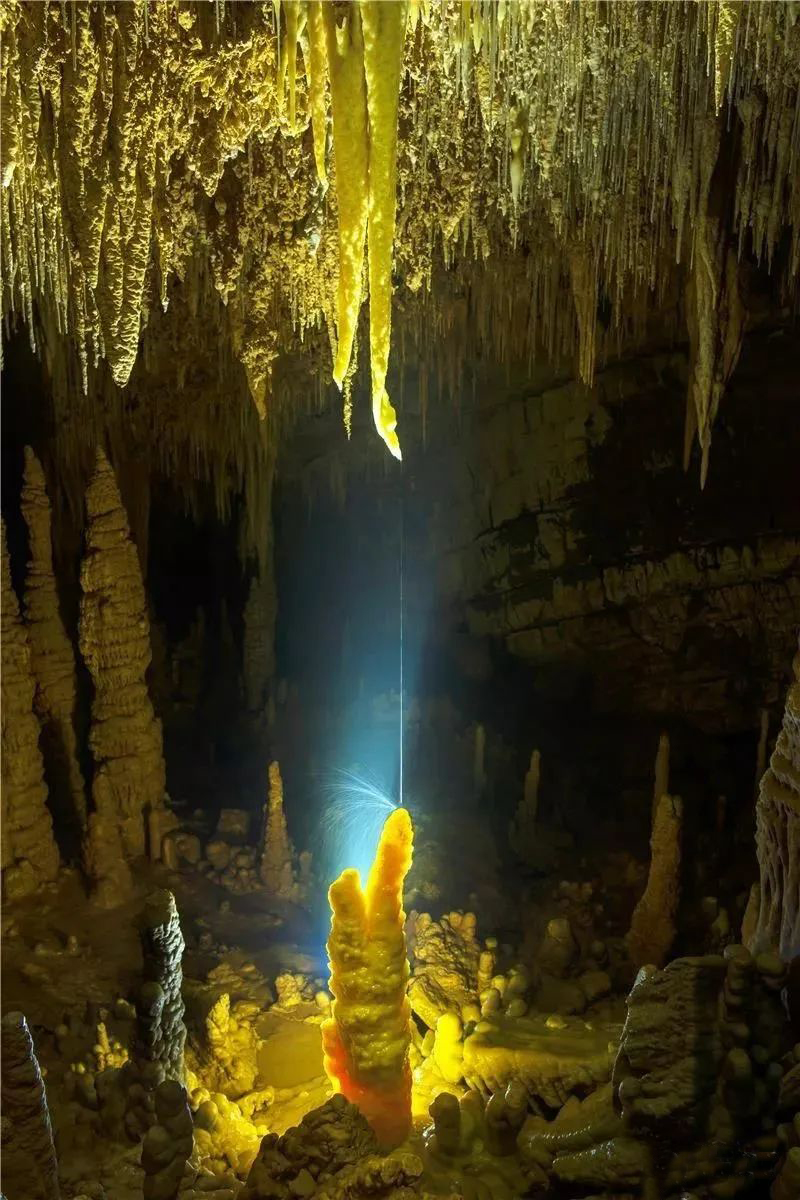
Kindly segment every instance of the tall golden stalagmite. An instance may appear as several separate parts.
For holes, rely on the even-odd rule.
[[[80,603],[79,645],[94,684],[90,744],[96,765],[92,789],[93,810],[86,850],[87,867],[96,879],[100,863],[109,865],[112,846],[117,837],[128,861],[145,853],[147,814],[164,806],[165,771],[160,723],[154,715],[145,676],[151,657],[145,594],[139,562],[112,468],[101,448],[97,450],[95,468],[87,488],[85,550],[80,573],[83,594]]]
[[[261,857],[259,868],[261,878],[269,894],[277,898],[291,900],[295,897],[294,852],[289,836],[283,805],[283,786],[278,762],[272,762],[269,767],[269,782],[268,799],[264,809]]]
[[[384,1148],[396,1147],[409,1135],[411,1119],[411,1076],[409,1057],[411,1008],[406,993],[409,974],[402,899],[404,880],[412,860],[413,827],[407,810],[399,807],[391,814],[384,825],[365,891],[356,869],[345,869],[328,891],[333,915],[329,940],[330,987],[334,997],[331,1017],[322,1027],[325,1070],[337,1090],[360,1108]]]
[[[33,707],[35,685],[31,669],[31,656],[26,629],[22,621],[11,578],[4,523],[0,523],[2,546],[2,611],[0,617],[2,656],[2,673],[0,680],[2,707],[2,847],[3,890],[6,900],[33,893],[41,883],[55,880],[59,868],[59,853],[54,840],[39,742],[40,729]]]
[[[87,813],[85,785],[78,758],[74,719],[76,700],[76,681],[74,649],[62,620],[53,565],[51,522],[51,508],[42,466],[31,448],[26,446],[21,506],[28,530],[29,553],[23,602],[30,640],[32,669],[36,683],[35,706],[42,726],[45,752],[52,767],[50,789],[56,803],[68,812],[80,829],[85,825]]]

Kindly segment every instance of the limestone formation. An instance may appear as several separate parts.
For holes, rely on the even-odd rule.
[[[27,525],[29,557],[23,602],[31,649],[31,662],[36,685],[35,705],[42,727],[42,745],[48,768],[51,799],[81,830],[85,824],[87,811],[84,778],[79,764],[74,720],[76,700],[75,658],[73,646],[65,629],[59,606],[58,591],[54,572],[51,533],[51,510],[43,469],[31,447],[26,447],[24,480],[21,499],[22,512]]]
[[[176,1200],[185,1168],[193,1147],[193,1123],[184,1087],[178,1081],[166,1080],[156,1088],[154,1096],[156,1122],[145,1134],[142,1145],[141,1161],[144,1172],[143,1195],[145,1200]]]
[[[294,851],[289,837],[283,805],[283,786],[278,762],[272,762],[269,767],[269,784],[268,799],[264,809],[264,821],[260,867],[261,879],[269,893],[277,898],[291,900],[295,897],[294,860]]]
[[[783,722],[767,769],[761,781],[756,811],[756,842],[760,873],[758,919],[749,946],[753,951],[776,950],[787,962],[800,953],[800,650],[793,662],[795,678],[787,693]]]
[[[264,1137],[239,1200],[258,1200],[264,1194],[280,1199],[313,1194],[320,1175],[335,1179],[338,1173],[358,1163],[368,1155],[375,1155],[378,1148],[374,1133],[356,1106],[337,1094],[322,1106],[308,1113],[298,1126],[281,1137],[271,1133]]]
[[[116,386],[129,382],[153,296],[165,303],[177,278],[197,297],[210,273],[216,338],[244,368],[261,416],[271,413],[278,356],[304,342],[312,346],[315,376],[344,382],[359,318],[365,240],[368,254],[372,393],[378,429],[396,453],[395,414],[384,388],[390,336],[459,392],[468,308],[480,312],[478,352],[490,345],[506,360],[526,361],[540,345],[551,359],[574,350],[583,379],[591,381],[595,362],[630,335],[641,336],[656,305],[682,290],[693,356],[688,407],[707,464],[711,425],[737,354],[744,317],[739,260],[753,256],[773,269],[790,291],[798,260],[796,175],[791,150],[800,35],[791,4],[622,4],[586,8],[562,0],[546,5],[343,5],[335,22],[329,4],[298,10],[292,0],[242,14],[240,5],[216,4],[216,24],[197,1],[136,6],[13,5],[5,19],[6,70],[2,138],[4,315],[22,313],[57,375],[60,331],[68,330],[84,389],[98,357],[106,357]],[[129,113],[126,137],[115,137],[110,113]],[[523,301],[509,318],[507,300],[515,286]],[[336,203],[324,203],[328,182]],[[473,304],[456,303],[469,290]]]
[[[651,814],[651,825],[655,818],[657,807],[662,796],[669,794],[670,741],[667,733],[661,733],[654,767],[654,783]]]
[[[31,657],[26,629],[21,619],[12,581],[3,523],[2,527],[2,675],[0,685],[2,689],[2,850],[3,892],[7,900],[31,894],[41,883],[55,880],[59,867],[59,857],[48,807],[43,763],[39,745],[39,725],[33,709],[35,685],[31,670]]]
[[[680,880],[682,805],[680,798],[662,795],[656,807],[651,838],[651,862],[646,888],[634,911],[626,941],[631,958],[637,967],[647,964],[664,965],[676,934],[675,920],[680,894]]]
[[[124,857],[131,862],[145,853],[148,813],[164,806],[165,772],[160,724],[152,710],[145,675],[151,656],[145,595],[140,566],[112,469],[102,449],[97,449],[94,470],[86,492],[86,532],[81,574],[79,645],[95,686],[89,740],[95,763],[91,814],[85,852],[86,867],[91,879],[97,879],[97,871],[104,871],[119,841]]]
[[[183,998],[181,994],[184,942],[174,897],[170,891],[162,890],[151,893],[147,900],[140,932],[143,957],[143,982],[136,1000],[137,1029],[134,1056],[139,1062],[158,1063],[166,1080],[182,1081],[184,1072],[184,1047],[186,1035]]]
[[[451,912],[435,922],[428,913],[411,913],[409,919],[409,940],[412,958],[412,977],[408,988],[412,1009],[431,1029],[435,1029],[440,1016],[449,1011],[460,1017],[465,1006],[478,1004],[478,975],[481,956],[481,947],[476,935],[476,919],[473,913]]]
[[[1,1029],[2,1067],[2,1167],[4,1193],[9,1200],[59,1200],[60,1194],[57,1163],[45,1089],[30,1032],[25,1018],[20,1012],[10,1012],[3,1016]]]
[[[541,770],[541,755],[539,750],[534,749],[531,754],[529,769],[525,775],[523,795],[517,806],[515,816],[509,827],[509,842],[516,855],[527,865],[531,866],[540,862],[543,855],[547,854],[546,836],[537,825]]]

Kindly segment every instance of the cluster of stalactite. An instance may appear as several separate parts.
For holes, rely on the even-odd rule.
[[[136,4],[8,4],[3,8],[3,309],[23,316],[46,358],[66,333],[77,350],[69,390],[87,389],[96,364],[106,360],[115,386],[129,384],[144,328],[178,279],[194,312],[206,287],[219,298],[214,317],[263,417],[282,395],[280,360],[310,349],[304,368],[349,388],[364,294],[369,296],[369,342],[375,422],[393,452],[400,453],[386,381],[394,299],[395,353],[430,343],[458,377],[462,310],[474,310],[478,337],[504,359],[575,351],[580,374],[590,383],[597,360],[646,331],[649,316],[679,303],[692,346],[686,443],[696,434],[706,470],[713,419],[736,358],[746,313],[745,260],[776,268],[791,299],[800,261],[797,97],[800,78],[800,23],[792,3],[583,3],[517,4],[478,0],[382,5],[371,0],[325,4],[295,0],[259,5]]]

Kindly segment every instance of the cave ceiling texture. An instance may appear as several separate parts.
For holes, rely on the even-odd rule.
[[[717,418],[746,333],[770,323],[789,327],[796,316],[800,252],[800,13],[793,3],[428,2],[404,4],[175,2],[83,3],[55,2],[2,5],[2,270],[5,331],[22,330],[43,364],[53,412],[48,438],[38,447],[50,481],[57,480],[56,513],[79,513],[96,443],[110,450],[135,530],[146,539],[146,479],[159,472],[177,480],[189,511],[210,490],[222,518],[241,503],[243,552],[263,557],[270,543],[271,493],[278,447],[303,414],[336,410],[348,430],[372,404],[377,431],[397,458],[407,435],[418,445],[434,404],[444,430],[473,381],[475,361],[522,374],[556,366],[585,389],[615,363],[673,345],[685,348],[683,462],[693,489],[706,486]]]

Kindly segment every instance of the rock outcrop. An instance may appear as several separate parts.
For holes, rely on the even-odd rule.
[[[6,900],[30,894],[42,883],[54,880],[59,870],[59,853],[54,839],[52,821],[48,807],[43,761],[39,746],[40,728],[33,709],[35,686],[31,668],[31,656],[26,629],[21,619],[16,595],[12,586],[4,523],[2,529],[2,613],[0,626],[2,637],[2,848],[3,890]]]
[[[749,946],[753,951],[776,950],[787,962],[800,953],[800,649],[793,660],[795,679],[787,694],[783,722],[768,768],[761,781],[756,810],[756,842],[760,873],[757,919]]]
[[[645,891],[634,909],[626,942],[633,962],[638,967],[648,964],[662,966],[667,958],[676,934],[675,920],[680,894],[680,880],[682,805],[680,798],[662,794],[655,808],[651,840],[651,864]]]
[[[87,488],[85,550],[81,566],[80,649],[94,683],[90,744],[95,763],[91,813],[85,852],[86,868],[107,902],[113,898],[103,882],[111,849],[119,843],[128,862],[145,854],[147,814],[164,805],[165,771],[160,723],[154,715],[145,677],[151,656],[146,601],[140,566],[112,468],[101,448],[97,450],[95,468]]]
[[[144,1200],[175,1200],[178,1194],[185,1167],[193,1148],[193,1123],[185,1089],[178,1081],[166,1080],[156,1088],[154,1095],[156,1123],[147,1130],[143,1139],[141,1161],[144,1172],[143,1194]]]
[[[75,654],[61,615],[53,561],[50,502],[42,466],[30,447],[26,447],[24,479],[21,497],[22,512],[28,529],[28,561],[23,602],[31,651],[31,663],[36,685],[35,706],[42,728],[42,747],[48,768],[51,802],[82,830],[87,816],[85,785],[79,761],[74,721],[76,701]]]
[[[20,1012],[9,1012],[2,1019],[0,1041],[2,1053],[2,1169],[4,1194],[10,1200],[59,1200],[60,1194],[57,1163],[45,1089],[30,1032],[25,1017]]]

